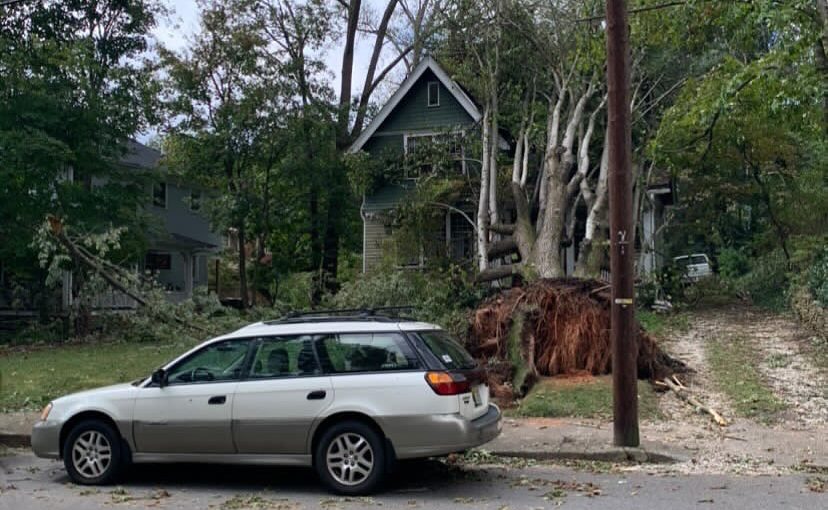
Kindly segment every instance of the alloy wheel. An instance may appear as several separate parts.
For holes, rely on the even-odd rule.
[[[109,440],[100,432],[93,430],[89,430],[79,435],[75,441],[72,448],[72,459],[75,470],[82,476],[89,479],[97,478],[103,475],[109,467],[112,460],[112,449]]]
[[[369,442],[358,433],[348,432],[339,435],[332,440],[327,450],[326,459],[327,468],[330,474],[338,483],[348,486],[358,485],[366,480],[370,475],[374,467],[374,453]]]

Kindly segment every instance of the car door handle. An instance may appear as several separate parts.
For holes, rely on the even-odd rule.
[[[321,400],[325,398],[327,393],[323,390],[316,390],[318,391],[313,391],[308,394],[307,397],[308,400]]]
[[[226,396],[222,395],[220,396],[213,396],[209,398],[208,403],[210,405],[221,405],[225,403],[226,401]]]

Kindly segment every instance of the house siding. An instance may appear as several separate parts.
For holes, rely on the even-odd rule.
[[[379,265],[382,259],[383,253],[383,246],[387,238],[385,231],[385,225],[383,220],[378,218],[366,218],[364,228],[364,265],[367,272]]]
[[[191,188],[167,181],[167,195],[166,208],[150,205],[151,212],[161,220],[166,232],[180,234],[192,239],[218,247],[221,243],[221,237],[212,231],[208,220],[201,211],[192,211],[189,204]],[[205,193],[202,191],[202,208],[204,207]]]
[[[433,107],[429,107],[427,102],[428,98],[427,83],[439,80],[431,71],[427,71],[423,75],[400,102],[394,110],[379,127],[372,140],[385,134],[448,129],[473,124],[473,120],[448,89],[439,83],[440,105]]]

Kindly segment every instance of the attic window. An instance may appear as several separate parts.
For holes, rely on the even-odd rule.
[[[439,106],[440,102],[439,93],[440,89],[439,86],[439,82],[433,81],[428,83],[428,97],[427,99],[428,103],[428,107],[435,107]]]

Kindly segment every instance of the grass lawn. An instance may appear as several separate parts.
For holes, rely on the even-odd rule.
[[[649,310],[636,310],[636,318],[644,329],[653,336],[657,338],[663,337],[672,332],[686,332],[690,327],[688,315],[683,313],[659,313]]]
[[[764,422],[771,422],[779,412],[785,409],[784,403],[776,397],[762,376],[757,367],[758,363],[755,352],[743,338],[730,338],[726,340],[710,341],[707,347],[709,361],[717,388],[731,400],[735,410],[740,416],[757,419]]]
[[[508,415],[524,417],[562,417],[607,418],[612,416],[612,399],[611,376],[587,377],[570,378],[545,378],[538,382],[516,408],[507,410]],[[660,417],[656,395],[649,382],[640,380],[638,384],[639,404],[639,414],[642,419],[656,419]]]
[[[52,399],[71,392],[122,382],[127,382],[150,374],[152,370],[186,350],[194,344],[181,341],[177,342],[72,344],[36,347],[26,350],[11,350],[0,354],[0,411],[28,409],[38,410]]]

